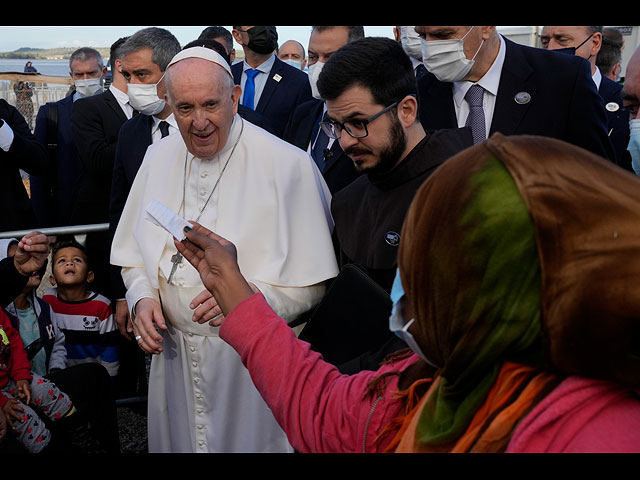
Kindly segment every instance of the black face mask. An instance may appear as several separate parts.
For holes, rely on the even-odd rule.
[[[252,50],[259,54],[268,54],[276,50],[278,38],[277,31],[275,26],[256,26],[246,31],[249,37],[248,47]]]
[[[583,45],[589,40],[590,40],[593,35],[591,35],[585,39],[581,44],[576,47],[568,47],[560,49],[553,50],[553,51],[570,55],[575,55],[575,52]]]

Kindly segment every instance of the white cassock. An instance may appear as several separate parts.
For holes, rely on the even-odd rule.
[[[147,219],[143,211],[155,199],[190,220],[195,220],[207,200],[239,136],[240,140],[198,223],[236,244],[240,269],[247,280],[257,286],[277,313],[288,321],[317,304],[324,293],[324,281],[337,276],[338,270],[331,238],[332,221],[328,209],[330,194],[314,163],[305,152],[271,135],[236,115],[227,144],[216,159],[203,161],[188,153],[181,134],[172,135],[150,146],[134,182],[115,235],[110,263],[121,266],[130,308],[141,298],[152,297],[161,302],[168,328],[164,334],[163,353],[153,357],[149,384],[148,427],[150,452],[292,452],[284,434],[255,388],[237,353],[218,337],[218,328],[193,322],[189,303],[204,287],[196,270],[185,259],[174,274],[171,284],[167,284],[172,265],[170,258],[176,251],[171,235]],[[182,206],[186,159],[188,181],[185,192],[186,214]]]

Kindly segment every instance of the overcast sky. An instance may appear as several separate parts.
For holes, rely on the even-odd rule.
[[[116,40],[121,37],[130,35],[143,27],[139,26],[0,26],[0,52],[10,52],[23,47],[44,48],[42,49],[62,47],[78,48],[83,46],[98,47],[108,47]],[[279,43],[292,39],[300,41],[307,48],[311,26],[278,26]],[[206,26],[166,26],[160,28],[165,28],[173,33],[182,45],[196,39]],[[365,35],[370,36],[384,36],[393,37],[393,26],[365,26]],[[231,31],[231,26],[225,27]]]

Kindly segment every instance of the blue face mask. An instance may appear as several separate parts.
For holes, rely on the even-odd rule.
[[[640,175],[640,119],[634,119],[629,122],[630,128],[630,138],[629,143],[627,149],[630,153],[632,158],[632,167],[636,174]]]
[[[285,59],[284,62],[300,70],[302,70],[302,61],[299,61],[291,59]]]
[[[403,306],[407,301],[400,278],[399,271],[397,271],[390,295],[393,303],[392,311],[389,320],[389,326],[390,330],[405,342],[414,353],[427,363],[435,368],[439,368],[426,357],[412,335],[408,330],[415,320],[415,317],[406,322],[403,316]]]

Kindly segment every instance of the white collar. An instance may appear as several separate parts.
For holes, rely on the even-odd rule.
[[[275,55],[273,54],[269,57],[270,58],[255,68],[250,66],[246,61],[246,60],[242,63],[244,63],[243,67],[243,71],[245,71],[249,69],[254,69],[259,70],[263,73],[264,73],[268,74],[271,70],[275,61]]]
[[[592,78],[596,86],[596,90],[600,90],[599,89],[602,79],[602,75],[598,67],[596,65],[596,70],[594,74],[593,73]]]
[[[165,121],[175,128],[178,129],[177,122],[176,122],[172,111],[169,116],[165,119],[161,119],[155,116],[152,116],[153,122],[153,131],[154,131],[158,128],[161,121]]]

